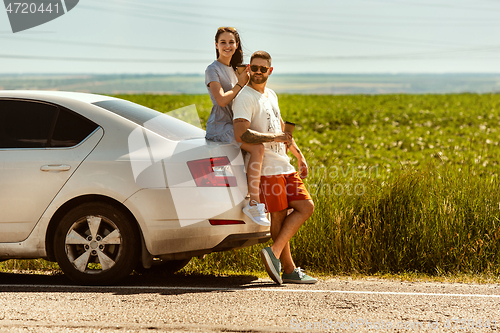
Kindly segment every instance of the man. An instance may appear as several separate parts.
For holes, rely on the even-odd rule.
[[[304,273],[301,269],[296,267],[291,256],[289,241],[295,234],[303,223],[311,216],[314,210],[314,204],[301,179],[307,176],[308,171],[307,164],[303,155],[292,138],[291,133],[283,133],[284,123],[281,117],[276,94],[270,89],[266,87],[268,76],[272,73],[271,58],[267,52],[257,51],[251,56],[250,67],[250,81],[241,91],[235,100],[233,107],[234,117],[233,121],[235,138],[239,142],[254,143],[263,143],[265,150],[262,164],[260,200],[266,205],[267,211],[271,213],[271,235],[274,242],[272,246],[262,249],[261,256],[267,271],[271,278],[278,284],[287,283],[315,283],[318,281]],[[300,176],[290,163],[290,159],[286,153],[287,147],[298,160]],[[293,208],[293,212],[287,216],[288,208]],[[280,278],[281,264],[283,265],[283,274]],[[247,164],[247,169],[253,167]]]

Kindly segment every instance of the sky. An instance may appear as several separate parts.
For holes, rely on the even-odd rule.
[[[201,74],[215,58],[214,35],[219,26],[236,27],[240,34],[247,63],[252,52],[259,50],[268,51],[273,58],[274,73],[500,73],[500,0],[273,0],[234,1],[168,0],[80,0],[75,8],[54,20],[28,30],[13,34],[6,11],[0,10],[0,73],[11,74],[45,73],[112,74]]]

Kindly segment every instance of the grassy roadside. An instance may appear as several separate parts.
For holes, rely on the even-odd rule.
[[[0,272],[14,272],[21,271],[19,272],[40,273],[49,272],[53,273],[62,272],[57,264],[57,263],[50,262],[42,259],[24,260],[20,260],[13,259],[0,262]]]
[[[423,273],[413,272],[389,273],[362,274],[358,273],[348,274],[340,274],[334,275],[323,272],[311,271],[306,272],[320,280],[338,279],[347,281],[352,280],[376,279],[406,282],[452,283],[477,284],[500,284],[500,276],[493,274],[476,273],[436,274],[431,275]],[[52,263],[41,259],[35,260],[10,260],[0,263],[0,273],[48,275],[58,275],[63,274],[56,263]],[[206,265],[200,264],[200,260],[194,258],[193,261],[180,271],[175,274],[179,276],[189,276],[193,275],[202,276],[221,276],[226,277],[253,276],[265,279],[270,279],[262,266],[255,270],[244,270],[214,269]],[[165,283],[168,284],[168,279],[170,275],[160,272],[154,273],[165,279]],[[258,253],[258,249],[255,248],[253,252]]]

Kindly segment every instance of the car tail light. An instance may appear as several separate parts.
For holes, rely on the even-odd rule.
[[[241,224],[245,224],[245,222],[241,220],[209,220],[210,224],[213,225],[228,225]]]
[[[187,162],[190,171],[198,187],[233,187],[237,186],[236,177],[232,174],[228,157],[224,156],[222,157],[218,157],[196,160]]]

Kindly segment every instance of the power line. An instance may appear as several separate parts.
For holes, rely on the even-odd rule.
[[[495,51],[500,49],[500,45],[496,47],[475,48],[467,49],[460,49],[431,52],[410,53],[392,54],[366,55],[310,56],[300,56],[278,57],[280,61],[316,61],[339,60],[401,60],[418,59],[423,57],[437,59],[449,58],[462,53],[480,51]],[[151,59],[129,58],[104,58],[72,57],[20,55],[6,54],[0,54],[0,58],[9,59],[42,60],[92,62],[110,62],[133,63],[206,63],[206,59]],[[476,54],[475,57],[484,58],[489,55]],[[498,59],[500,55],[496,55],[492,59]],[[468,59],[472,58],[469,55]]]
[[[135,63],[206,63],[206,59],[138,59],[116,58],[100,58],[78,57],[71,57],[49,56],[14,55],[10,54],[0,54],[0,58],[9,59],[41,60],[69,61],[90,62],[112,62]]]
[[[165,52],[194,53],[198,54],[203,53],[212,53],[212,51],[187,49],[175,49],[159,47],[134,46],[119,44],[100,43],[78,42],[67,40],[36,39],[34,38],[15,36],[17,37],[2,37],[4,38],[17,40],[21,39],[24,40],[44,43],[61,44],[65,45],[70,44],[81,46],[89,46],[107,48],[132,49],[133,50],[147,50]],[[413,53],[394,54],[376,55],[376,57],[393,57],[429,55],[457,53],[485,51],[488,52],[494,52],[500,50],[500,45],[491,45],[489,46],[467,48],[459,48],[444,50]],[[324,59],[338,59],[343,56],[322,56],[279,54],[272,54],[279,56],[283,59],[288,57],[294,60],[307,59],[315,59],[319,60]],[[357,56],[348,56],[352,58]]]
[[[55,44],[59,44],[68,45],[68,44],[82,46],[89,46],[106,48],[138,50],[145,51],[143,50],[163,52],[185,53],[189,52],[198,54],[201,53],[206,52],[206,50],[184,49],[180,49],[161,47],[141,46],[133,45],[135,46],[120,44],[106,43],[84,42],[76,41],[72,40],[57,40],[45,39],[33,38],[21,36],[7,36],[1,38],[11,39],[16,41],[21,40],[39,42]]]
[[[325,39],[334,40],[338,40],[346,42],[357,42],[361,41],[365,43],[369,43],[380,44],[380,43],[398,45],[404,44],[409,45],[422,45],[441,46],[445,45],[450,46],[460,46],[456,44],[443,41],[432,41],[408,38],[381,37],[376,35],[352,33],[341,31],[329,31],[307,28],[307,33],[302,33],[303,29],[299,29],[302,31],[292,31],[297,28],[296,25],[291,26],[289,25],[286,26],[277,24],[269,23],[268,27],[281,29],[285,29],[282,31],[273,30],[273,32],[280,35],[318,39],[325,40]],[[194,20],[179,19],[178,15],[182,15],[190,17],[196,16],[200,17],[200,15],[193,15],[194,13],[176,12],[176,18],[171,18],[167,16],[161,16],[146,14],[140,14],[134,11],[133,15],[144,17],[150,19],[161,20],[163,23],[165,19],[167,19],[186,24],[192,24]],[[258,31],[269,32],[269,28],[252,28],[252,30]],[[96,10],[102,12],[100,9],[88,6],[82,6],[86,9]],[[123,14],[133,14],[125,10],[119,10],[118,13]],[[203,17],[215,18],[213,16],[207,15],[201,15]],[[196,21],[196,24],[209,24]],[[255,23],[254,20],[248,20],[249,23]]]
[[[342,40],[350,42],[357,42],[364,39],[364,43],[371,43],[400,44],[407,42],[412,45],[419,44],[437,46],[450,45],[457,46],[453,43],[432,42],[421,40],[414,40],[394,38],[386,38],[372,35],[348,33],[337,31],[327,31],[315,29],[298,27],[293,25],[274,24],[273,26],[286,31],[276,30],[279,34],[289,36],[333,40]],[[496,51],[500,46],[483,46],[471,48],[433,51],[414,53],[371,55],[335,56],[321,56],[299,55],[283,56],[282,61],[321,60],[366,59],[376,60],[393,59],[407,59],[419,57],[443,57],[459,53],[472,52],[485,52]],[[134,46],[118,44],[53,40],[28,38],[23,36],[24,40],[57,44],[69,44],[83,46],[123,49],[181,53],[208,54],[208,50],[179,49],[162,47]],[[172,63],[201,62],[206,63],[207,59],[129,59],[64,57],[47,57],[6,55],[2,58],[13,58],[47,60],[82,61],[107,62],[141,62]],[[187,24],[193,24],[194,17],[211,18],[214,16],[196,14],[176,11],[177,21]],[[132,15],[164,21],[169,17],[147,14],[135,13]],[[113,10],[130,18],[130,7],[122,6],[119,8]],[[90,10],[95,10],[102,12],[102,8],[86,5],[78,7]],[[249,28],[253,30],[269,33],[269,28]],[[196,24],[213,26],[197,20]],[[20,36],[6,38],[18,40]],[[299,31],[306,31],[309,33],[303,33]],[[335,33],[336,36],[329,35]],[[295,32],[298,28],[299,32]],[[153,6],[148,7],[157,8]]]
[[[146,50],[150,51],[169,52],[182,53],[191,52],[199,54],[204,52],[208,54],[207,50],[182,49],[178,49],[162,47],[140,46],[134,46],[118,44],[102,43],[80,42],[71,41],[69,40],[59,41],[44,39],[39,39],[24,37],[20,37],[26,40],[48,43],[57,44],[62,44],[66,45],[68,44],[82,46],[89,46],[109,48],[120,49],[140,50],[142,51]],[[19,40],[19,36],[14,37],[3,37],[12,39]],[[95,8],[91,8],[94,10],[100,10]],[[187,13],[178,12],[182,14],[186,14]],[[398,40],[398,45],[400,42]],[[441,43],[438,45],[442,45]],[[309,37],[309,35],[306,36]]]
[[[319,16],[326,16],[330,18],[335,15],[339,14],[339,11],[331,12],[333,11],[311,11],[311,2],[304,2],[301,4],[307,4],[306,9],[296,10],[292,10],[293,6],[284,8],[281,6],[273,8],[272,7],[266,8],[266,12],[273,13],[272,19],[275,20],[275,13],[289,13],[298,15],[300,17],[304,17],[304,15],[312,15],[315,19]],[[357,1],[366,2],[372,4],[376,2],[383,3],[406,5],[419,6],[423,7],[426,6],[448,8],[455,8],[469,10],[471,9],[485,11],[499,11],[499,8],[484,8],[461,6],[441,4],[416,2],[412,3],[387,0],[359,0]],[[199,8],[218,9],[216,8],[228,10],[228,6],[219,6],[211,4],[209,5],[192,4],[184,2],[168,2],[164,0],[159,0],[156,8],[159,8],[167,6],[186,7],[190,9],[194,7]],[[245,13],[252,7],[238,7],[231,4],[230,9],[232,9],[239,13]],[[500,0],[481,0],[484,1],[489,1],[500,4]],[[412,19],[412,17],[406,17],[397,15],[397,18],[408,19]],[[447,20],[449,19],[440,17],[435,20]],[[394,16],[384,16],[390,18],[394,18]],[[155,2],[154,0],[150,0],[148,3]],[[353,4],[353,1],[349,1],[349,4]],[[269,5],[273,5],[275,3],[269,3]],[[131,4],[131,1],[125,3]]]
[[[496,53],[500,49],[500,45],[496,46],[489,46],[466,48],[460,48],[436,51],[406,53],[388,54],[364,55],[333,56],[332,55],[320,56],[291,56],[288,58],[284,57],[279,60],[284,61],[317,61],[332,60],[355,59],[385,60],[396,59],[415,59],[424,58],[428,59],[432,58],[437,59],[444,58],[448,58],[459,55],[468,54],[472,54],[477,57],[480,56],[488,56],[491,54],[473,54],[479,52],[495,52],[495,59],[499,57]],[[470,59],[469,55],[468,59]]]
[[[359,0],[361,1],[373,3],[374,2],[391,4],[404,5],[414,6],[421,7],[429,7],[453,9],[465,10],[469,11],[470,10],[493,12],[497,12],[500,11],[500,8],[485,8],[462,6],[458,6],[455,4],[450,5],[446,4],[427,3],[417,2],[404,2],[392,0]]]

